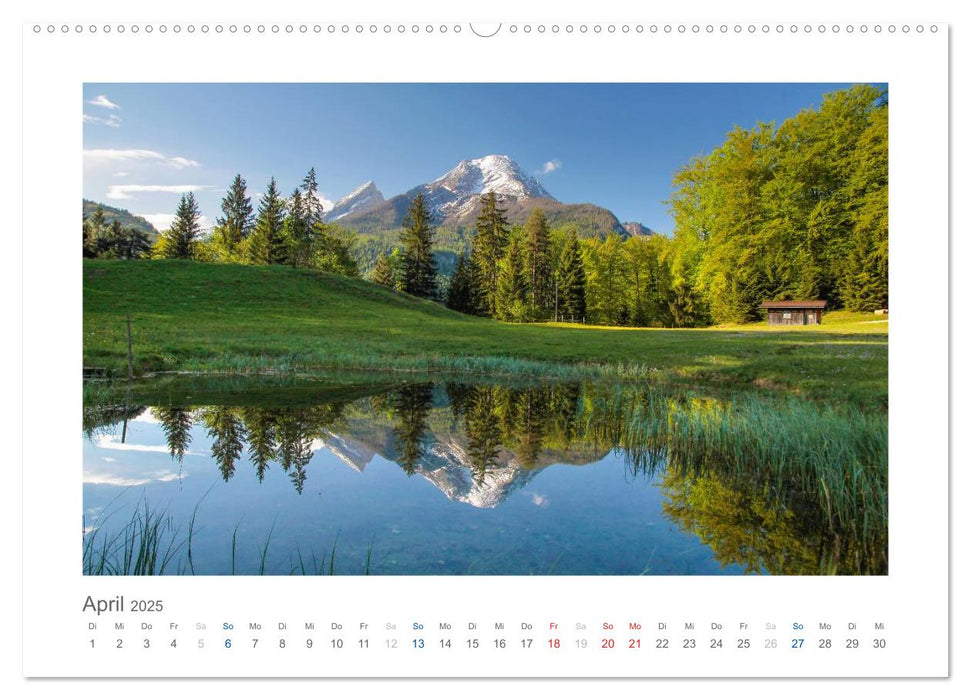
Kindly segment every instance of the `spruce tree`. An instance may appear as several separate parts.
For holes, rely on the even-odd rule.
[[[396,277],[395,272],[387,254],[382,253],[378,258],[371,275],[372,282],[394,289],[396,286]]]
[[[479,308],[477,288],[477,277],[474,262],[462,252],[457,259],[456,266],[448,286],[445,302],[448,308],[467,314],[475,314],[479,312]]]
[[[117,219],[113,219],[107,228],[107,233],[104,239],[104,248],[102,255],[110,258],[119,259],[124,257],[125,239],[125,234],[121,222]]]
[[[99,242],[103,236],[106,223],[104,209],[99,205],[91,215],[84,220],[84,242],[83,253],[84,257],[95,258],[98,254]]]
[[[477,386],[472,390],[468,400],[465,416],[465,431],[468,442],[467,452],[473,477],[478,483],[482,483],[487,472],[497,467],[499,454],[502,448],[500,423],[497,411],[496,393],[499,387]]]
[[[242,421],[238,414],[238,409],[227,407],[211,407],[203,410],[201,420],[207,430],[208,436],[212,439],[211,448],[211,454],[217,465],[224,481],[228,481],[235,472],[236,465],[242,453],[245,429]]]
[[[283,231],[285,204],[277,189],[275,178],[271,178],[266,192],[261,199],[255,225],[248,240],[249,246],[248,255],[250,263],[257,264],[277,264],[285,262],[287,258],[287,254]]]
[[[580,246],[579,242],[575,236],[571,236],[565,247],[560,263],[557,279],[558,316],[562,319],[568,319],[573,322],[583,322],[586,315],[586,280]]]
[[[288,262],[295,267],[308,265],[311,245],[311,228],[307,218],[306,201],[298,187],[293,192],[287,204],[288,209],[284,223],[284,237],[286,245]]]
[[[496,317],[506,321],[523,321],[528,320],[528,311],[527,304],[529,288],[527,273],[524,266],[519,241],[514,237],[509,244],[506,255],[501,264],[497,284]]]
[[[509,234],[508,221],[505,216],[507,211],[498,207],[496,193],[490,192],[480,197],[482,208],[475,222],[476,231],[472,243],[473,255],[480,277],[479,287],[485,314],[495,317],[500,263],[505,255]]]
[[[413,295],[425,298],[435,298],[437,294],[437,265],[432,251],[433,233],[429,213],[425,203],[423,194],[419,193],[412,202],[404,221],[405,228],[399,236],[403,247],[403,258],[402,275],[403,291]]]
[[[161,248],[163,257],[179,259],[192,259],[197,239],[201,231],[200,221],[201,215],[193,193],[189,192],[182,195],[171,227],[163,234],[164,238]]]
[[[89,220],[86,218],[82,218],[82,254],[83,258],[94,258],[93,242],[91,239],[91,228]]]
[[[307,223],[308,227],[322,221],[323,217],[323,207],[318,196],[318,185],[315,170],[313,166],[302,181],[303,201]]]
[[[524,226],[525,244],[525,262],[529,283],[529,301],[531,316],[537,318],[545,315],[548,310],[551,293],[552,272],[551,267],[549,226],[544,212],[540,207],[532,210]]]
[[[125,259],[138,259],[146,256],[150,249],[151,245],[148,234],[141,230],[133,226],[129,226],[124,231],[118,249],[118,257]]]
[[[391,406],[396,421],[392,432],[394,436],[397,450],[397,463],[410,476],[417,470],[425,453],[423,439],[428,430],[428,418],[434,402],[434,393],[432,383],[407,386],[396,392]]]
[[[237,173],[221,204],[223,215],[217,219],[223,252],[227,259],[232,259],[235,255],[239,246],[251,232],[253,224],[253,209],[250,198],[246,195],[246,181]]]
[[[192,438],[191,430],[193,426],[192,413],[190,409],[175,407],[160,407],[152,409],[152,414],[161,425],[171,456],[181,464],[191,442]]]
[[[274,418],[271,413],[271,409],[253,406],[242,409],[244,423],[246,431],[245,441],[248,446],[248,453],[251,463],[255,466],[258,480],[262,482],[269,463],[276,458],[276,430]]]

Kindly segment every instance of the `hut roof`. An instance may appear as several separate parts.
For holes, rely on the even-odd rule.
[[[763,302],[760,306],[761,309],[824,309],[828,303],[824,300],[790,300],[788,301],[769,301]]]

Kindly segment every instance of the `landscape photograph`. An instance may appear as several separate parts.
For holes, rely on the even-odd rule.
[[[522,575],[661,576],[888,575],[889,97],[887,84],[737,83],[227,84],[87,83],[83,90],[82,277],[83,281],[82,570],[85,575]]]

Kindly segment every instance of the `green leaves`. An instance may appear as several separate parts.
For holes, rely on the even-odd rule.
[[[673,263],[676,284],[697,296],[715,323],[755,321],[759,316],[758,305],[767,299],[826,298],[833,307],[843,306],[852,310],[870,310],[887,305],[886,251],[887,247],[887,102],[873,86],[859,85],[826,95],[818,109],[806,109],[779,125],[761,124],[752,129],[735,128],[718,149],[689,163],[676,174],[670,206],[675,219]]]

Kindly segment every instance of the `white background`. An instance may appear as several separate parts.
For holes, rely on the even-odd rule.
[[[940,300],[947,295],[942,285],[945,270],[946,243],[942,240],[947,228],[946,212],[938,205],[945,166],[946,132],[940,123],[922,123],[919,101],[939,99],[941,75],[920,74],[925,69],[918,55],[901,48],[896,54],[883,52],[878,45],[860,42],[860,53],[851,59],[839,54],[840,46],[832,37],[812,37],[809,46],[817,51],[810,62],[777,60],[783,45],[761,42],[756,53],[750,40],[736,40],[731,48],[734,61],[723,57],[702,66],[686,59],[646,68],[631,57],[608,67],[589,59],[570,64],[564,56],[551,65],[548,52],[555,49],[536,40],[516,41],[514,49],[533,52],[541,63],[529,73],[502,74],[502,65],[482,71],[480,62],[441,61],[442,49],[465,50],[470,37],[458,38],[453,45],[448,37],[409,48],[412,59],[427,49],[430,60],[440,59],[436,75],[410,75],[409,79],[502,80],[676,80],[741,81],[743,80],[887,81],[891,83],[892,251],[891,254],[894,312],[891,350],[892,411],[891,411],[891,575],[881,583],[873,580],[831,582],[809,580],[677,581],[677,587],[697,600],[716,594],[719,598],[779,599],[783,593],[792,600],[817,600],[837,592],[854,600],[857,586],[867,586],[876,607],[893,606],[905,618],[916,602],[933,616],[935,604],[941,604],[941,589],[927,588],[927,561],[933,567],[942,557],[943,540],[919,530],[930,523],[934,533],[941,533],[941,503],[928,512],[944,485],[943,465],[947,458],[944,442],[946,381],[942,344],[947,342]],[[502,3],[493,3],[488,16],[461,14],[454,5],[425,11],[365,11],[359,5],[325,10],[309,6],[291,12],[284,11],[282,2],[274,5],[277,13],[267,16],[265,8],[253,12],[242,11],[240,2],[231,13],[200,12],[190,2],[184,12],[178,11],[178,2],[167,2],[164,7],[135,18],[132,8],[105,11],[93,7],[80,10],[42,11],[39,7],[18,20],[113,21],[266,21],[269,22],[379,21],[449,23],[471,19],[554,22],[945,22],[956,19],[946,6],[921,3],[919,7],[882,3],[880,16],[845,7],[845,3],[815,3],[813,17],[781,15],[773,2],[767,11],[753,6],[748,11],[707,8],[702,11],[680,5],[651,12],[611,11],[609,3],[598,2],[595,7],[553,13],[510,3],[512,9],[502,10]],[[105,63],[90,64],[52,51],[48,56],[58,79],[74,85],[75,94],[66,93],[53,81],[37,90],[37,84],[24,86],[31,99],[45,100],[42,115],[60,115],[66,109],[65,129],[56,124],[32,124],[48,129],[47,144],[54,161],[46,161],[44,169],[50,177],[52,163],[59,165],[57,183],[45,183],[45,212],[50,223],[64,216],[64,230],[76,230],[76,202],[80,192],[80,120],[75,119],[80,98],[79,80],[177,80],[282,79],[278,68],[263,75],[248,69],[245,77],[210,71],[204,53],[197,53],[188,41],[185,52],[160,52],[149,65],[132,59],[120,63],[108,59],[119,52],[106,52]],[[37,344],[42,334],[60,330],[70,339],[80,338],[79,274],[70,255],[39,265],[29,242],[26,248],[26,386],[48,383],[62,400],[65,425],[78,425],[75,369],[79,363],[79,345]],[[135,690],[127,688],[127,682],[89,682],[68,688],[64,682],[32,682],[20,686],[19,691],[32,695],[103,695],[104,692],[137,692],[161,697],[182,690],[172,684],[140,684]],[[59,587],[70,590],[77,556],[65,550],[64,559],[54,556],[25,559],[28,587],[49,587],[47,600],[56,602]],[[381,53],[393,47],[377,38],[370,43],[371,59],[355,62],[354,74],[345,70],[340,75],[286,75],[286,80],[394,80],[396,64]],[[76,538],[63,538],[61,532],[75,532],[79,488],[64,488],[63,523],[48,513],[38,522],[48,528],[41,532],[48,547],[76,546]],[[780,688],[761,681],[756,689],[740,681],[727,686],[730,691],[785,692],[789,696],[832,691],[817,684],[783,684]],[[953,674],[961,676],[961,629],[959,627],[964,606],[959,594],[953,600]],[[898,689],[908,693],[945,694],[955,689],[954,682],[922,683],[919,690],[913,681]],[[726,692],[708,682],[665,681],[665,685],[677,692]],[[68,322],[56,325],[49,316],[42,327],[30,324],[36,311],[58,308],[68,310]],[[17,659],[17,619],[5,618],[3,642],[16,644],[4,657]],[[690,36],[671,45],[711,52],[717,41],[708,36],[693,40]],[[422,687],[422,693],[455,691],[453,682],[438,682]],[[952,27],[952,54],[957,58],[961,52],[961,24]],[[274,51],[300,51],[299,42],[274,39]],[[7,47],[19,48],[20,27],[12,25]],[[942,639],[940,630],[922,645],[930,651]],[[955,159],[954,192],[960,192],[960,160]],[[961,99],[957,64],[952,79],[956,101]],[[477,686],[484,693],[507,692],[497,684]],[[962,488],[961,468],[955,468],[953,489]],[[48,638],[58,635],[56,622],[42,631]],[[39,284],[38,275],[45,273],[60,282]],[[4,298],[18,301],[19,290],[13,285]],[[82,70],[91,65],[109,66],[93,75]],[[15,610],[16,596],[9,590],[7,612]],[[16,519],[5,526],[7,533],[21,531]],[[847,692],[870,692],[858,684],[849,684]],[[589,38],[590,45],[601,40],[604,51],[615,51],[605,40]],[[51,203],[57,192],[63,192],[63,213],[58,203]],[[41,348],[58,347],[56,356],[46,357]],[[960,558],[955,560],[955,582],[962,574]],[[597,693],[590,682],[572,687]],[[19,476],[15,461],[10,461],[9,476]],[[962,290],[959,276],[955,277],[955,299]],[[200,691],[215,692],[213,683],[200,685]],[[16,135],[16,121],[5,131],[5,136]],[[389,681],[377,687],[378,692],[393,690]],[[27,621],[36,620],[39,610],[28,611]],[[953,145],[960,147],[960,132],[955,129]],[[85,50],[85,61],[96,61],[98,57]],[[617,581],[618,587],[634,586],[637,582]],[[961,509],[954,513],[955,526],[961,523]],[[28,637],[39,634],[36,625],[27,630]],[[18,65],[16,53],[6,63],[8,66]],[[527,692],[537,692],[537,683],[527,684]],[[470,684],[460,690],[465,695],[475,690]],[[960,252],[961,236],[955,236],[956,252]],[[960,380],[962,368],[955,366],[955,380]],[[7,82],[12,87],[18,83],[14,73]],[[50,502],[37,503],[36,508],[51,508]],[[737,51],[754,51],[746,60]],[[906,279],[906,296],[897,282]],[[27,444],[30,444],[30,425],[25,426]],[[258,692],[268,692],[268,684],[257,686]],[[16,179],[4,191],[16,191]],[[15,258],[12,239],[7,255]],[[8,312],[15,313],[19,304],[10,304]],[[212,38],[202,45],[216,49]],[[960,230],[955,208],[954,231]],[[31,229],[25,230],[25,240],[31,241]],[[6,152],[16,153],[16,140]],[[96,50],[107,42],[89,44]],[[17,677],[16,668],[4,679]],[[17,494],[12,482],[7,493]],[[43,307],[60,299],[59,306]],[[28,201],[30,212],[39,210]],[[30,517],[30,500],[24,501]],[[67,595],[74,604],[74,592]],[[896,486],[905,482],[905,491]]]

